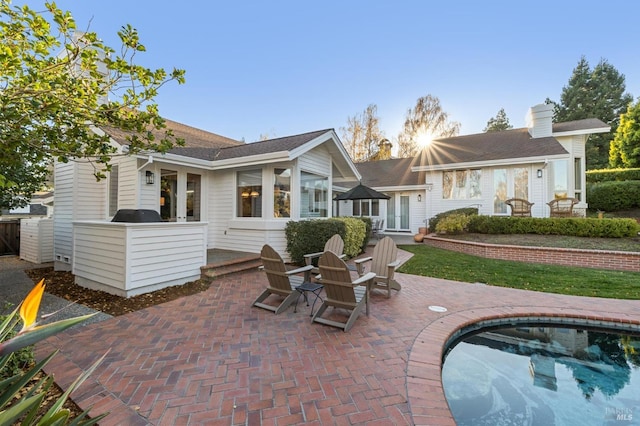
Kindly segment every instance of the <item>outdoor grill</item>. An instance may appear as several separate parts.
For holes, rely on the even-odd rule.
[[[162,219],[160,215],[157,211],[149,209],[121,209],[117,211],[112,220],[112,222],[144,223],[157,222],[162,222]]]

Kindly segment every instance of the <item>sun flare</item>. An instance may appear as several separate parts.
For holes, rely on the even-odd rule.
[[[433,142],[434,136],[431,132],[427,131],[424,131],[419,133],[416,138],[417,145],[421,148],[425,148],[427,147]]]

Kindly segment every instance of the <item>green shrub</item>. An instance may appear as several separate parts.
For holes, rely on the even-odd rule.
[[[371,224],[371,218],[349,217],[330,218],[288,222],[285,228],[285,232],[287,243],[286,249],[294,264],[304,264],[304,254],[314,253],[323,251],[326,241],[335,234],[339,234],[345,243],[344,252],[348,257],[354,257],[361,253],[366,246],[370,232]]]
[[[473,233],[496,234],[529,234],[552,235],[561,235],[585,237],[618,238],[633,237],[637,235],[640,228],[634,219],[608,219],[586,218],[542,218],[520,217],[478,216],[472,216],[467,227],[468,231]]]
[[[589,202],[589,208],[609,212],[614,211],[625,210],[640,207],[640,180],[633,180],[629,181],[613,181],[590,184],[587,187],[587,198]]]
[[[478,207],[468,207],[446,211],[438,214],[429,219],[429,226],[430,230],[437,230],[437,226],[439,221],[448,216],[457,214],[472,215],[478,215]]]
[[[313,219],[315,220],[289,221],[285,228],[285,234],[287,242],[286,249],[290,256],[293,263],[300,265],[304,263],[304,255],[323,251],[326,241],[335,234],[339,234],[345,241],[347,238],[347,226],[344,221],[335,219]]]
[[[466,214],[457,213],[446,216],[442,218],[438,221],[435,229],[437,233],[458,234],[466,231],[469,224],[471,220],[471,216]]]
[[[344,222],[346,229],[345,237],[343,235],[344,245],[344,252],[349,258],[354,257],[361,253],[363,245],[364,243],[365,249],[368,241],[367,225],[365,221],[359,217],[340,217],[333,219]],[[371,222],[368,217],[369,225]]]
[[[589,183],[595,183],[611,181],[617,181],[640,180],[640,168],[634,168],[624,169],[618,168],[616,169],[609,169],[591,170],[586,172],[586,181]]]

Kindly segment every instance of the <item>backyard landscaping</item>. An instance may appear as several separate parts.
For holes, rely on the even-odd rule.
[[[608,271],[492,260],[442,250],[422,245],[408,245],[400,248],[414,253],[414,257],[401,268],[399,272],[474,283],[479,282],[491,285],[565,294],[626,299],[640,299],[640,273]],[[99,291],[85,289],[74,284],[74,276],[69,272],[57,272],[50,268],[27,270],[34,283],[45,277],[47,292],[114,316],[121,315],[151,306],[203,291],[209,286],[208,282],[200,280],[129,298],[124,298]],[[621,251],[640,251],[640,238],[591,238],[545,235],[517,235],[462,234],[446,236],[448,238],[496,244],[514,244],[532,246],[593,249]]]

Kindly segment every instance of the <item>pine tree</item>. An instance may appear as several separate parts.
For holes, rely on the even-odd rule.
[[[502,107],[498,112],[496,116],[488,120],[487,125],[483,131],[486,132],[500,131],[512,129],[514,127],[510,123],[505,111]]]
[[[611,126],[611,132],[602,134],[593,135],[587,140],[586,155],[587,169],[595,169],[606,168],[609,163],[609,147],[618,126],[620,115],[633,99],[631,95],[625,92],[625,77],[603,58],[592,71],[584,55],[578,63],[567,85],[563,89],[560,102],[557,106],[555,117],[556,122],[570,121],[588,118],[597,118]]]

